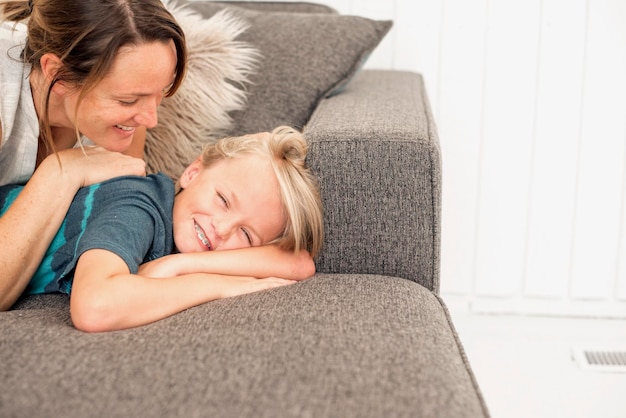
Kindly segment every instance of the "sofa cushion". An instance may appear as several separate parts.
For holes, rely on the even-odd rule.
[[[33,296],[19,303],[16,310],[3,313],[0,323],[0,408],[6,416],[44,417],[199,416],[234,417],[374,417],[397,416],[442,417],[484,417],[486,409],[443,303],[431,292],[418,284],[404,279],[372,275],[319,275],[294,285],[208,303],[146,326],[128,330],[101,334],[85,334],[70,326],[68,298],[60,295]]]
[[[261,58],[258,70],[250,76],[251,83],[247,90],[248,102],[245,109],[231,112],[235,125],[233,135],[270,130],[280,125],[287,125],[302,129],[320,99],[336,91],[349,81],[393,25],[391,21],[378,21],[356,16],[349,16],[330,13],[298,13],[258,11],[204,1],[188,3],[191,7],[206,16],[210,16],[228,7],[235,16],[243,18],[251,26],[238,38],[258,48]]]

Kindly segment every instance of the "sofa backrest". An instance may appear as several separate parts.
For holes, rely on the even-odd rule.
[[[233,6],[255,10],[271,12],[285,12],[308,13],[337,13],[336,10],[328,6],[316,3],[306,2],[275,2],[267,1],[257,2],[235,1],[229,1],[227,2],[210,2],[216,4],[221,4],[229,6]],[[205,2],[199,2],[199,6],[197,10],[202,11],[203,6],[200,4]]]

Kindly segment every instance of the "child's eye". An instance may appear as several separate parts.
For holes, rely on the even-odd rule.
[[[228,208],[228,202],[224,196],[220,193],[217,193],[218,197],[221,201],[223,205],[227,208]]]
[[[241,229],[245,236],[250,246],[254,246],[252,244],[252,240],[250,235],[246,229],[244,228]]]

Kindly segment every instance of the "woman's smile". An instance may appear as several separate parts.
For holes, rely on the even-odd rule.
[[[123,131],[133,133],[135,129],[135,127],[127,126],[118,124],[114,126]]]

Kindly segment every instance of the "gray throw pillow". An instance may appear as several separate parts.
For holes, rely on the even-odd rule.
[[[392,21],[378,21],[362,17],[325,13],[301,13],[258,11],[210,2],[190,2],[189,6],[207,17],[225,8],[229,8],[233,15],[244,19],[250,27],[237,38],[255,47],[261,54],[256,71],[249,76],[250,83],[247,87],[247,103],[246,108],[229,113],[233,120],[232,136],[262,131],[270,131],[279,125],[288,125],[301,130],[322,98],[338,92],[361,67],[367,58],[392,27]]]
[[[281,1],[230,1],[218,1],[216,2],[212,1],[210,2],[227,6],[235,6],[248,9],[270,12],[291,12],[314,13],[338,13],[335,9],[329,6],[318,3],[310,2],[305,2],[289,1],[285,2]],[[197,2],[197,0],[190,0]]]

